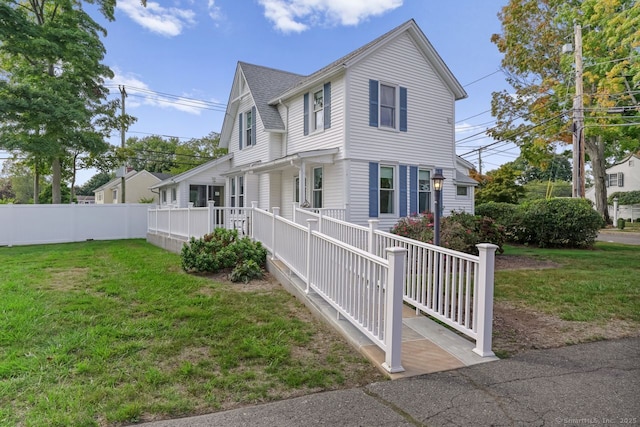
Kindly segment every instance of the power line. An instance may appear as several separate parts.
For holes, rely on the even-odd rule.
[[[476,83],[493,75],[503,71],[502,69],[497,69],[497,70],[491,73],[481,77],[471,82],[464,85],[462,86],[465,87],[466,87]]]

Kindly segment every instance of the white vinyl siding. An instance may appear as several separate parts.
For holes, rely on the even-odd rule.
[[[344,99],[345,81],[343,76],[338,76],[331,79],[331,127],[321,132],[310,132],[309,135],[304,135],[303,104],[304,94],[301,93],[295,97],[287,101],[289,108],[289,128],[287,146],[287,154],[306,151],[338,147],[342,147],[344,140],[344,117],[345,113],[344,104]],[[309,93],[311,99],[314,93]],[[338,152],[337,157],[343,154]],[[312,116],[311,108],[309,112]]]
[[[407,164],[422,163],[450,169],[454,168],[454,95],[447,88],[428,62],[416,47],[411,37],[405,34],[354,65],[348,72],[349,84],[347,98],[349,102],[348,120],[349,138],[349,157],[356,159],[368,159],[372,161],[381,162],[389,158],[389,154],[393,152],[393,160]],[[369,82],[372,78],[384,84],[388,82],[407,88],[407,100],[408,132],[385,132],[378,128],[369,125]]]

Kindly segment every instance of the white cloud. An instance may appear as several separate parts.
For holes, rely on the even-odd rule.
[[[220,7],[215,5],[215,0],[208,0],[208,13],[212,20],[216,21],[220,21],[223,17],[223,15]]]
[[[310,26],[318,24],[341,25],[356,25],[372,16],[378,16],[402,6],[404,0],[258,0],[265,10],[265,17],[274,23],[275,28],[285,33],[306,31]]]
[[[166,8],[155,2],[147,2],[147,6],[143,7],[138,0],[119,0],[116,7],[121,10],[134,21],[143,27],[153,32],[164,36],[171,37],[179,35],[182,31],[184,27],[195,24],[195,12],[189,9],[170,8]]]
[[[113,79],[106,81],[106,85],[111,86],[117,86],[124,85],[128,95],[126,103],[127,108],[152,107],[167,109],[173,109],[195,115],[200,115],[204,108],[210,108],[212,107],[204,102],[192,99],[186,95],[179,97],[170,97],[159,94],[154,91],[136,75],[132,73],[125,73],[113,66],[114,75]]]

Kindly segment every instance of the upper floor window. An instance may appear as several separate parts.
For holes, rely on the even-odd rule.
[[[624,185],[624,174],[622,173],[616,173],[612,174],[607,175],[607,186],[612,187],[616,186],[621,187],[625,186]]]
[[[396,87],[380,84],[380,119],[379,126],[381,127],[396,128]]]
[[[397,130],[403,132],[407,132],[407,122],[408,118],[407,103],[407,88],[395,85],[380,82],[376,80],[369,80],[369,126]]]
[[[309,93],[305,93],[303,97],[303,116],[304,124],[303,129],[304,135],[309,135],[309,133],[331,128],[331,82],[324,84],[322,88]]]
[[[242,150],[243,147],[251,146],[256,144],[256,110],[255,106],[249,110],[243,113],[240,113],[238,117],[238,127],[239,125],[238,134],[239,150]]]
[[[253,125],[253,118],[252,111],[247,111],[245,114],[245,124],[246,146],[249,146],[253,145],[252,135]]]

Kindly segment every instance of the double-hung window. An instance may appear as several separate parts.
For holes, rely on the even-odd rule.
[[[407,132],[408,110],[408,91],[406,87],[381,82],[377,80],[369,80],[369,125],[375,127],[403,132]]]
[[[239,150],[243,150],[243,147],[248,147],[256,144],[256,109],[254,105],[250,110],[240,113],[238,117],[238,125],[239,135],[238,133]]]
[[[304,135],[324,130],[331,128],[331,83],[329,82],[312,92],[308,92],[303,95],[303,131]]]
[[[295,176],[297,177],[294,177],[294,186],[293,190],[294,198],[294,202],[299,203],[300,203],[300,180],[299,176]]]
[[[324,129],[324,90],[322,89],[313,94],[313,107],[312,126],[312,131]]]
[[[322,203],[323,199],[322,195],[323,191],[323,167],[318,167],[313,169],[313,208],[322,208]]]
[[[246,122],[245,128],[246,146],[250,146],[254,144],[254,142],[252,138],[253,120],[253,116],[252,111],[247,111],[245,114],[245,124]]]
[[[236,180],[235,176],[230,179],[230,207],[236,207],[237,199]]]
[[[379,173],[379,210],[380,214],[391,214],[395,213],[394,207],[395,201],[395,182],[394,177],[395,171],[393,166],[385,166],[381,165]]]
[[[378,126],[395,129],[396,127],[396,87],[383,84],[380,84],[380,122]]]
[[[418,174],[418,209],[419,213],[431,212],[431,187],[430,176],[431,174],[429,170],[419,169]]]

